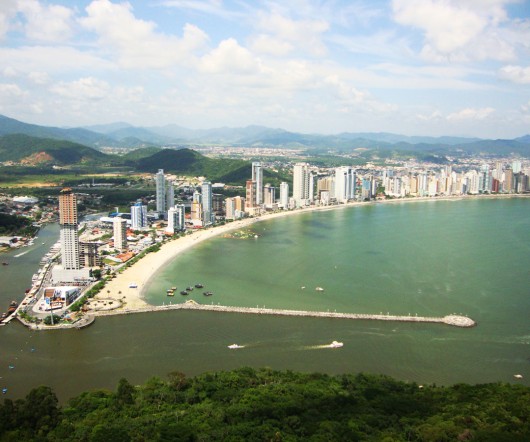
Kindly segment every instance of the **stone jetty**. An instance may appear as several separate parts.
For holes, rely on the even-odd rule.
[[[158,306],[152,306],[136,309],[127,309],[127,307],[110,310],[93,311],[90,313],[98,316],[102,316],[174,310],[193,310],[218,312],[284,316],[309,317],[343,319],[352,319],[403,322],[428,323],[437,323],[466,328],[475,326],[477,323],[467,316],[451,315],[440,317],[412,316],[412,315],[405,316],[397,315],[342,313],[334,312],[310,311],[277,309],[253,307],[236,307],[216,305],[199,304],[192,300],[182,303],[173,304]]]

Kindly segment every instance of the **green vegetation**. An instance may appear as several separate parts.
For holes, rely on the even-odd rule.
[[[530,388],[519,385],[499,384],[470,385],[460,384],[449,387],[426,386],[422,388],[416,384],[400,382],[384,376],[362,374],[331,376],[316,373],[308,374],[260,369],[242,368],[235,371],[208,373],[189,379],[179,372],[170,373],[166,381],[156,378],[150,379],[143,385],[135,387],[125,379],[120,379],[116,392],[102,391],[84,392],[60,408],[56,395],[47,387],[41,386],[31,391],[25,399],[15,401],[5,400],[0,409],[0,440],[51,441],[167,441],[182,440],[283,441],[441,441],[464,440],[517,442],[530,440]]]
[[[32,226],[32,220],[26,217],[22,216],[0,213],[0,236],[10,235],[27,236],[33,236],[38,229]]]
[[[35,164],[44,163],[67,164],[76,164],[86,162],[97,162],[108,161],[109,157],[101,152],[86,146],[68,141],[33,137],[27,135],[17,134],[0,136],[0,161],[19,161],[25,159]]]

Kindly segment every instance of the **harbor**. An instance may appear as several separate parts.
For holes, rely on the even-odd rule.
[[[466,328],[473,327],[477,324],[469,317],[458,315],[449,315],[442,317],[432,317],[412,315],[400,315],[366,314],[314,311],[263,308],[255,307],[241,307],[200,304],[191,300],[183,303],[144,307],[136,309],[130,309],[124,308],[97,310],[91,312],[91,314],[99,316],[152,312],[174,310],[188,310],[209,311],[227,313],[286,316],[358,320],[387,321],[417,323],[434,323]]]

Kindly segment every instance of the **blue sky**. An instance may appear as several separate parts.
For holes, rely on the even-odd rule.
[[[485,0],[453,0],[325,1],[131,0],[127,2],[116,0],[0,0],[0,114],[36,124],[62,126],[79,126],[123,121],[142,126],[177,124],[188,128],[239,127],[255,124],[307,133],[372,132],[386,131],[410,135],[460,135],[493,138],[511,138],[530,133],[530,1]]]

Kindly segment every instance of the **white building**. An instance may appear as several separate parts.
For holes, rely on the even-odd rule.
[[[338,203],[345,203],[355,198],[355,194],[356,178],[355,172],[349,165],[344,167],[340,167],[335,170],[335,197]]]
[[[209,181],[204,181],[201,187],[202,202],[203,210],[203,225],[211,224],[215,221],[215,216],[213,212],[213,205],[212,186]]]
[[[310,188],[311,178],[311,173],[309,169],[309,165],[306,163],[298,163],[294,165],[293,172],[293,198],[295,202],[296,207],[301,207],[310,205],[310,196],[312,193]]]
[[[185,205],[176,205],[168,210],[168,223],[167,227],[165,231],[168,233],[173,234],[178,231],[182,231],[185,230]]]
[[[123,251],[127,249],[127,224],[126,220],[120,217],[116,217],[113,221],[113,225],[114,247],[116,250]]]
[[[147,206],[143,205],[143,204],[139,202],[131,206],[131,228],[135,230],[140,230],[148,227],[147,214]]]
[[[282,182],[280,185],[280,206],[284,209],[288,209],[289,203],[289,184],[286,182]]]
[[[264,203],[263,188],[264,188],[263,183],[263,171],[262,166],[260,162],[252,162],[252,179],[256,184],[255,201],[255,205],[259,206]]]

